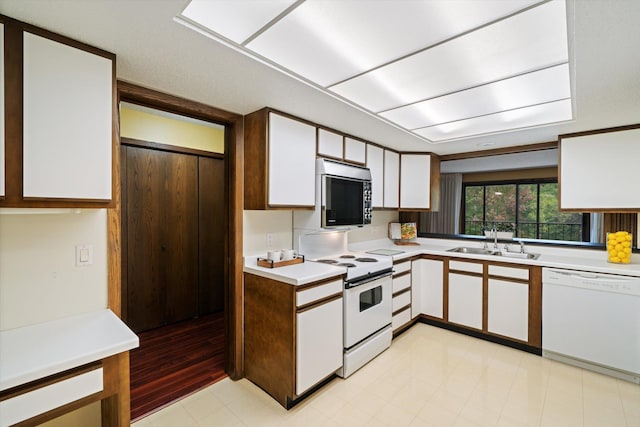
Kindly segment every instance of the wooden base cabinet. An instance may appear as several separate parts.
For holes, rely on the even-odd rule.
[[[421,318],[428,323],[465,333],[536,353],[541,351],[542,305],[541,267],[528,265],[424,255],[412,261],[412,318]]]
[[[343,365],[343,281],[341,276],[318,282],[296,286],[245,272],[245,300],[244,361],[245,377],[263,389],[287,409],[302,395],[335,373]]]

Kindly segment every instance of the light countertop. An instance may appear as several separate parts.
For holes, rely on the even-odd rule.
[[[364,252],[380,249],[387,249],[404,252],[391,257],[394,262],[424,254],[452,257],[460,259],[484,259],[499,262],[526,265],[530,265],[604,273],[626,275],[640,277],[640,254],[633,254],[631,264],[614,264],[606,262],[606,252],[601,250],[535,245],[526,245],[526,251],[541,254],[537,260],[510,258],[498,256],[457,253],[448,252],[448,250],[459,246],[480,247],[482,242],[458,240],[419,238],[417,246],[405,246],[395,245],[390,239],[381,239],[350,244],[349,251]],[[299,285],[321,280],[346,273],[346,268],[313,262],[306,262],[296,265],[271,269],[257,266],[257,257],[246,257],[244,271],[294,285]]]
[[[4,390],[80,366],[138,347],[139,343],[138,337],[109,309],[98,311],[4,331],[0,331],[0,391]]]
[[[244,267],[243,271],[249,273],[294,285],[301,285],[344,275],[347,271],[347,267],[341,267],[315,262],[306,261],[302,263],[293,265],[275,268],[268,268],[257,265],[257,256],[245,257]]]

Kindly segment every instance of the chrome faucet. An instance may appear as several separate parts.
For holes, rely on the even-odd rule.
[[[494,238],[494,249],[498,250],[497,237],[497,227],[494,227],[492,230],[492,231]]]
[[[523,240],[519,241],[520,247],[520,253],[525,253],[525,246],[523,241],[521,241]]]

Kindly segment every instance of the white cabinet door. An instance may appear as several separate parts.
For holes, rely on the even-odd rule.
[[[640,209],[640,191],[630,191],[630,184],[637,182],[637,169],[640,156],[640,128],[622,131],[601,133],[572,137],[568,136],[560,138],[559,178],[560,208],[585,210],[594,209]]]
[[[389,150],[384,150],[384,208],[398,208],[399,198],[399,154]]]
[[[297,339],[296,354],[296,394],[299,395],[341,367],[343,363],[343,300],[340,298],[303,312],[296,314],[296,335]]]
[[[483,306],[482,277],[451,273],[449,275],[448,310],[448,320],[450,322],[478,329],[482,329],[482,314]]]
[[[431,161],[431,156],[427,154],[402,154],[400,157],[400,209],[429,209],[430,205],[431,169],[430,171]]]
[[[23,191],[24,197],[110,200],[112,196],[112,136],[113,62],[109,59],[29,33],[24,33],[24,63]]]
[[[5,135],[4,124],[5,109],[4,102],[5,97],[4,94],[4,26],[0,23],[0,196],[5,196],[5,160],[4,155],[5,151],[4,144],[5,144],[4,139]]]
[[[370,169],[372,180],[372,207],[383,207],[384,181],[384,150],[380,147],[369,144],[367,144],[367,158],[366,167]]]
[[[413,261],[412,266],[412,319],[418,315],[423,314],[442,319],[443,317],[443,278],[444,262],[441,260],[420,259]]]
[[[324,129],[318,129],[318,147],[317,151],[319,156],[334,158],[339,160],[343,160],[343,136]]]
[[[348,161],[355,162],[362,164],[366,164],[366,143],[345,136],[345,148],[344,159]]]
[[[272,206],[315,206],[315,169],[316,147],[316,130],[313,126],[269,112],[269,144],[268,187],[269,191],[268,204]]]
[[[488,330],[489,332],[524,341],[528,341],[528,308],[529,304],[528,297],[529,289],[528,284],[494,279],[489,279],[488,286]]]

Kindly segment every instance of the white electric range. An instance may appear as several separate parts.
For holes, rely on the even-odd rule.
[[[344,284],[343,313],[343,335],[344,351],[343,366],[336,374],[346,378],[390,346],[392,338],[392,257],[347,251],[347,232],[336,232],[316,233],[300,237],[299,252],[306,255],[309,261],[347,268]]]

